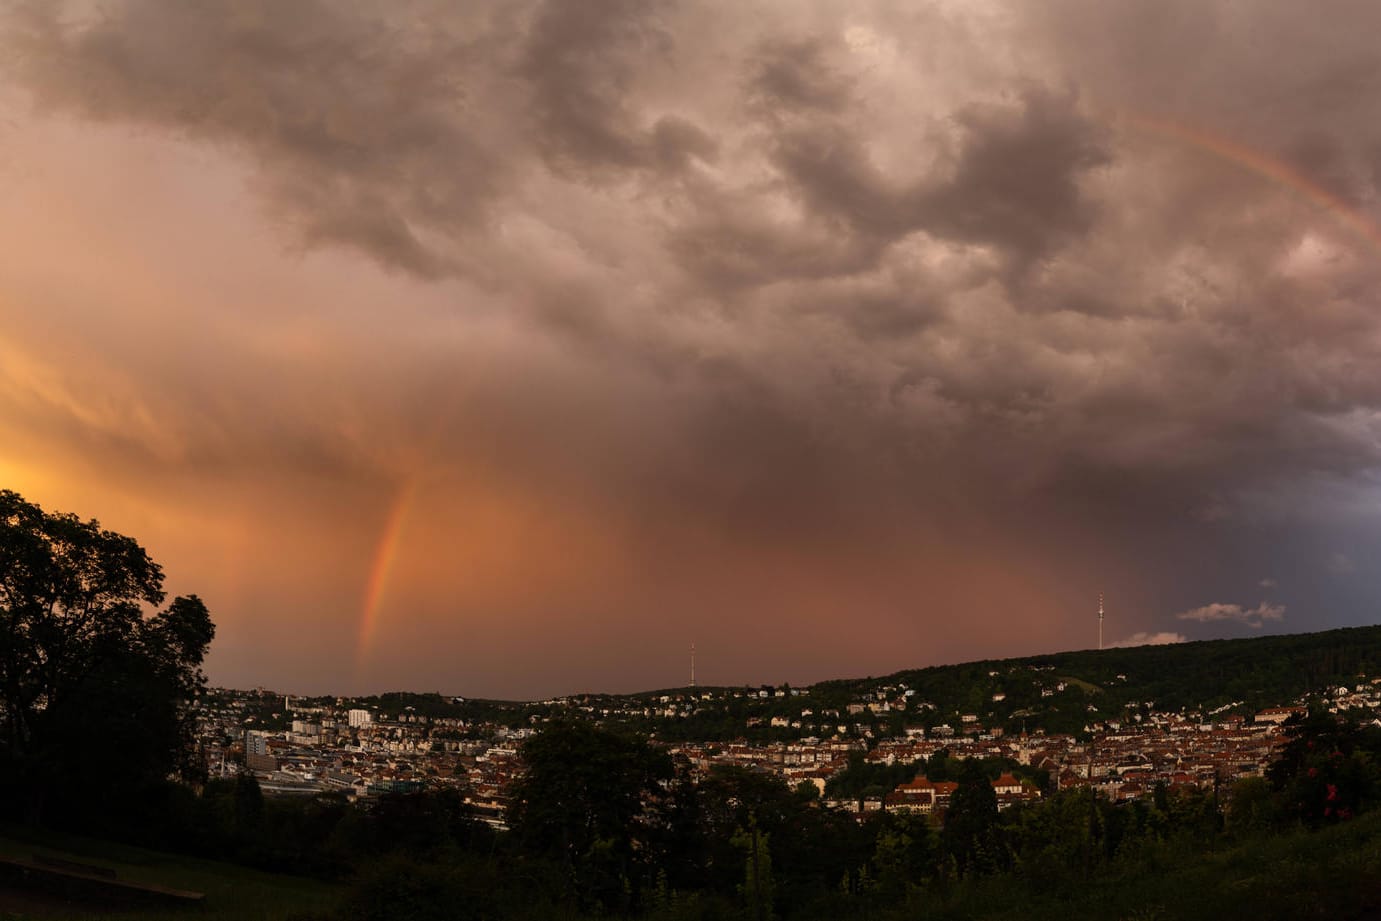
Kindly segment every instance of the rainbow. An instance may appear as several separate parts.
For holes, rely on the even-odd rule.
[[[1239,143],[1192,126],[1158,117],[1135,114],[1130,117],[1132,123],[1157,134],[1177,140],[1214,155],[1297,192],[1323,210],[1328,212],[1381,253],[1381,226],[1345,201],[1286,163]]]
[[[415,494],[418,479],[414,477],[405,482],[399,490],[388,513],[373,555],[364,592],[356,650],[356,672],[362,670],[367,656],[373,645],[378,626],[381,605]]]
[[[386,516],[373,553],[363,594],[355,653],[357,677],[362,673],[376,640],[385,595],[413,507],[422,484],[428,481],[426,459],[433,454],[446,423],[460,407],[472,384],[490,365],[494,352],[482,351],[479,359],[465,364],[463,372],[439,400],[429,426],[420,433],[410,473],[405,474]]]

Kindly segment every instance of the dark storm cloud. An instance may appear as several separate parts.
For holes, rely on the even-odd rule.
[[[1087,231],[1095,220],[1091,203],[1081,190],[1081,180],[1088,171],[1110,162],[1105,131],[1078,109],[1077,100],[1032,91],[1023,94],[1018,105],[971,107],[955,116],[964,131],[964,143],[951,181],[931,195],[926,205],[941,232],[962,241],[1004,245],[1024,261],[1043,257],[1061,239]]]
[[[530,81],[541,136],[550,157],[559,162],[568,159],[580,164],[632,167],[643,163],[647,151],[633,115],[624,106],[624,98],[634,77],[637,52],[651,50],[648,46],[670,44],[648,21],[653,8],[645,4],[620,0],[600,0],[580,7],[559,3],[544,4],[535,18],[523,57],[522,72]]]
[[[663,114],[648,126],[640,123],[640,115],[626,100],[641,74],[675,52],[674,40],[656,21],[660,4],[622,0],[599,0],[579,5],[545,2],[536,12],[522,50],[518,73],[528,84],[536,124],[535,141],[547,162],[559,172],[599,176],[605,169],[615,176],[621,170],[657,167],[673,171],[685,168],[690,157],[712,160],[717,149],[716,140],[691,121],[674,114]]]
[[[616,0],[477,4],[172,3],[120,0],[92,7],[39,2],[14,6],[4,20],[8,75],[39,111],[197,144],[251,171],[250,186],[284,246],[312,253],[360,252],[397,274],[398,294],[344,320],[328,303],[300,307],[306,325],[355,324],[356,335],[326,338],[327,357],[238,372],[229,358],[212,385],[179,387],[197,362],[148,363],[132,375],[155,387],[170,458],[233,466],[237,453],[376,483],[427,460],[478,480],[498,476],[632,530],[635,557],[669,554],[734,571],[724,595],[755,590],[728,557],[797,553],[798,569],[838,573],[840,598],[854,591],[895,613],[907,597],[959,598],[960,557],[1004,573],[1005,605],[1025,603],[1018,586],[1085,585],[1090,559],[1143,592],[1142,622],[1119,624],[1118,635],[1162,639],[1175,611],[1216,610],[1283,566],[1265,535],[1286,519],[1326,532],[1340,507],[1367,503],[1381,455],[1381,230],[1377,229],[1381,62],[1375,5],[1336,3],[1325,14],[1294,3],[798,4],[785,22],[775,7]],[[866,552],[881,546],[913,567],[879,588]],[[1064,624],[1063,601],[1035,601],[1035,621]],[[511,339],[476,334],[480,322],[504,325]],[[1309,617],[1301,597],[1287,598],[1293,624]]]
[[[749,100],[763,114],[775,118],[791,113],[808,112],[841,113],[856,101],[853,92],[856,81],[836,62],[842,53],[837,42],[828,42],[819,37],[801,39],[767,39],[747,66],[748,74]]]
[[[1108,162],[1105,131],[1078,110],[1076,100],[1031,90],[1012,103],[966,106],[952,115],[958,136],[951,153],[947,139],[931,138],[938,151],[917,175],[890,179],[875,165],[867,147],[868,134],[855,125],[845,105],[852,87],[846,77],[834,77],[833,95],[826,92],[828,70],[817,63],[813,46],[803,51],[817,82],[805,90],[792,83],[783,105],[805,110],[805,117],[778,118],[781,108],[763,105],[770,136],[766,154],[789,195],[807,211],[800,220],[758,230],[753,238],[774,240],[774,246],[747,245],[740,225],[711,211],[708,222],[695,225],[676,240],[681,252],[693,256],[687,268],[705,272],[710,282],[737,277],[765,284],[809,270],[826,275],[854,274],[874,267],[888,246],[917,231],[954,242],[998,247],[1021,266],[1089,228],[1093,221],[1092,205],[1079,187],[1084,174]],[[758,256],[757,271],[721,272],[718,266],[748,263]],[[833,240],[833,259],[809,241],[817,234]],[[706,258],[705,250],[717,247],[724,253],[717,259]],[[774,55],[798,50],[774,48]]]
[[[827,219],[838,219],[854,226],[857,232],[896,235],[906,230],[908,221],[903,203],[908,197],[904,189],[891,189],[870,161],[866,151],[851,131],[839,125],[827,125],[811,130],[791,130],[779,138],[772,159],[782,175],[809,208]]]
[[[706,288],[714,296],[725,296],[738,289],[797,279],[824,279],[857,274],[875,265],[880,250],[877,240],[854,233],[840,233],[836,227],[810,216],[763,214],[762,202],[754,202],[748,193],[741,197],[730,193],[702,203],[696,215],[673,229],[668,237],[668,250],[692,279]]]
[[[397,10],[312,2],[167,4],[150,0],[137,0],[91,10],[46,3],[21,4],[10,16],[6,36],[13,74],[33,91],[38,103],[103,121],[149,125],[244,152],[258,168],[263,197],[305,243],[355,246],[388,264],[429,277],[442,272],[453,259],[428,244],[427,235],[457,236],[483,223],[504,180],[503,124],[482,118],[503,101],[505,87],[491,53],[511,28],[503,11],[438,16],[438,8],[416,4]]]

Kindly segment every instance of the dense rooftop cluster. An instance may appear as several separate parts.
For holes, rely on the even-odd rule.
[[[268,795],[310,795],[334,790],[352,798],[438,787],[457,787],[491,822],[502,823],[507,786],[522,772],[521,744],[550,720],[575,718],[648,735],[698,777],[729,764],[779,776],[793,787],[813,784],[829,806],[863,815],[881,810],[943,811],[948,793],[945,781],[927,779],[925,766],[937,757],[996,759],[1024,768],[1021,779],[1007,774],[993,782],[1003,804],[1070,787],[1092,787],[1114,801],[1148,797],[1156,786],[1207,788],[1263,772],[1284,742],[1283,721],[1312,698],[1333,711],[1381,712],[1381,678],[1334,685],[1259,710],[1235,699],[1210,707],[1158,710],[1155,700],[1126,700],[1111,713],[1104,688],[1038,664],[983,669],[955,699],[924,699],[904,681],[892,679],[812,687],[691,688],[631,695],[576,695],[527,703],[480,701],[429,695],[393,694],[375,698],[291,698],[267,691],[212,690],[199,700],[198,723],[201,749],[213,777],[252,772]],[[830,782],[857,764],[873,766],[915,765],[911,778],[885,788],[840,796]],[[1064,721],[1077,709],[1081,725],[1073,732],[1049,731],[1045,724]],[[1013,695],[1028,705],[1012,708]],[[1128,680],[1119,672],[1110,684]]]

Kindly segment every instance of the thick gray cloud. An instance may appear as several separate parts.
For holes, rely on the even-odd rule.
[[[1257,587],[1262,572],[1291,573],[1302,545],[1320,542],[1309,559],[1368,560],[1381,455],[1380,57],[1374,4],[1144,2],[794,4],[787,18],[774,6],[668,2],[363,3],[114,0],[105,4],[13,2],[3,16],[4,73],[36,124],[58,121],[197,150],[237,169],[273,240],[293,257],[365,259],[393,274],[391,284],[342,306],[317,301],[243,322],[306,331],[311,357],[268,354],[255,336],[236,331],[219,361],[117,340],[110,358],[142,412],[94,414],[82,386],[60,399],[15,363],[0,398],[3,419],[37,439],[111,451],[129,469],[275,470],[341,482],[382,509],[397,483],[425,470],[456,490],[545,497],[556,521],[597,520],[635,565],[621,597],[586,600],[613,624],[679,606],[707,572],[724,578],[717,605],[766,606],[765,624],[789,625],[801,570],[830,574],[810,597],[859,603],[872,630],[912,618],[916,637],[935,635],[975,581],[1002,585],[987,601],[1030,630],[1001,651],[1077,643],[1072,605],[1106,585],[1125,600],[1120,634],[1163,639],[1174,612]],[[1361,595],[1324,597],[1345,581],[1315,563],[1319,577],[1281,579],[1294,627],[1368,617]],[[185,347],[226,314],[207,300],[158,335]],[[979,637],[950,637],[941,655],[988,654]],[[1227,618],[1262,625],[1270,606]]]
[[[107,122],[154,126],[187,138],[227,145],[256,163],[262,198],[304,245],[352,245],[399,269],[432,277],[459,259],[429,243],[433,235],[453,240],[485,222],[507,172],[503,148],[511,132],[497,113],[517,100],[505,93],[501,61],[492,55],[512,27],[502,9],[440,15],[439,7],[415,4],[404,11],[313,2],[174,4],[146,0],[93,9],[76,4],[20,4],[10,15],[7,44],[15,77],[33,91],[36,102]]]

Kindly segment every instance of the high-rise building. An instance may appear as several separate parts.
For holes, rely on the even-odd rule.
[[[260,731],[248,730],[245,734],[245,749],[246,755],[268,755],[268,735]]]
[[[270,735],[266,732],[250,730],[245,733],[245,764],[249,770],[259,773],[270,772],[278,768],[278,762],[269,745]]]

